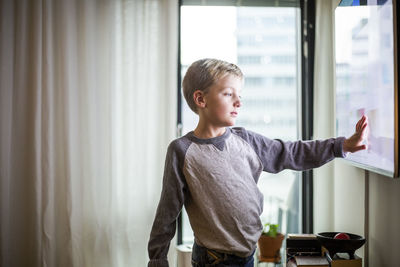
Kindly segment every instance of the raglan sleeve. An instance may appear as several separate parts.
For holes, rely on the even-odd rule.
[[[176,143],[172,142],[169,146],[167,152],[165,163],[161,196],[159,201],[148,244],[148,252],[150,260],[147,267],[168,267],[167,255],[169,248],[171,239],[174,237],[176,229],[176,220],[182,208],[185,199],[186,183],[183,175],[182,166],[183,157],[180,152]]]
[[[272,173],[277,173],[285,169],[297,170],[301,171],[319,167],[334,159],[336,157],[345,157],[346,155],[342,148],[345,137],[332,138],[323,140],[301,141],[301,140],[292,142],[288,141],[283,141],[279,139],[271,139],[256,133],[247,130],[247,137],[251,145],[259,157],[263,165],[263,170]]]

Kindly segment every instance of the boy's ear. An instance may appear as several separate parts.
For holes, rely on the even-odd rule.
[[[206,103],[204,95],[204,92],[200,91],[201,90],[196,90],[193,94],[193,99],[196,105],[201,108],[205,108],[206,107]]]

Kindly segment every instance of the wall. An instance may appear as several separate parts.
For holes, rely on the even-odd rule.
[[[314,232],[331,231],[341,231],[354,233],[368,237],[366,246],[358,250],[357,254],[364,258],[364,266],[400,266],[397,256],[400,245],[400,179],[393,179],[359,169],[350,165],[343,160],[338,159],[314,171]],[[335,109],[334,111],[334,54],[333,50],[334,8],[338,5],[338,0],[331,1],[317,0],[316,41],[315,79],[314,98],[315,115],[314,120],[314,139],[323,138],[334,136]]]
[[[400,266],[398,255],[398,248],[400,245],[400,207],[398,206],[400,202],[400,179],[393,179],[360,169],[352,166],[346,163],[342,160],[336,160],[334,170],[333,207],[334,221],[333,230],[349,232],[359,234],[367,237],[368,244],[357,252],[364,260],[366,264],[363,266]]]
[[[392,179],[376,174],[370,173],[369,182],[369,214],[368,218],[369,222],[369,266],[400,266],[400,262],[398,258],[399,254],[400,240],[400,179]]]

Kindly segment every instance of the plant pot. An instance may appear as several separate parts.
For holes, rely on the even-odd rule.
[[[279,233],[278,233],[276,237],[272,237],[264,235],[261,235],[258,241],[258,245],[260,254],[260,257],[266,260],[267,261],[268,260],[272,262],[276,262],[280,260],[280,250],[282,243],[284,239],[284,235]]]

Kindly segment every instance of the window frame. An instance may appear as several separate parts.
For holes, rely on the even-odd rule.
[[[299,0],[301,17],[301,26],[300,28],[301,38],[301,109],[300,128],[302,140],[312,140],[313,136],[313,89],[314,67],[314,53],[315,31],[315,0]],[[301,180],[301,198],[302,204],[301,208],[302,220],[302,233],[313,233],[313,170],[302,171]],[[182,105],[181,84],[182,80],[181,71],[181,7],[184,5],[195,5],[200,3],[210,6],[215,5],[216,1],[188,0],[178,0],[178,53],[177,64],[178,68],[177,101],[177,135],[182,136]],[[183,244],[183,217],[181,211],[177,219],[177,245]],[[276,6],[277,1],[263,1],[254,0],[245,2],[250,6]],[[217,5],[235,5],[238,0],[219,0]],[[298,6],[293,4],[297,0],[280,0],[281,6]],[[242,6],[246,5],[241,0]],[[248,4],[253,2],[253,5]]]
[[[315,41],[315,0],[300,0],[301,16],[301,37],[302,57],[301,61],[302,67],[302,73],[301,77],[302,83],[301,108],[302,112],[301,121],[301,133],[302,140],[313,140],[313,104],[314,92],[313,88],[314,84],[314,59],[315,49],[314,45]],[[313,223],[314,219],[313,214],[313,169],[306,171],[302,171],[302,233],[313,233]]]

